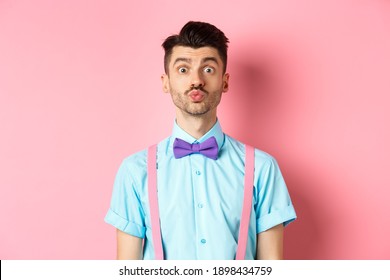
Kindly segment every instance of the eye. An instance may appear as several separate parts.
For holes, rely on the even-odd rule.
[[[187,72],[187,68],[185,67],[181,67],[178,69],[179,73],[186,73]]]
[[[204,70],[205,73],[209,73],[210,74],[214,73],[214,69],[211,67],[205,67]]]

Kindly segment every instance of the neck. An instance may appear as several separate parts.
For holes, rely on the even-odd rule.
[[[176,121],[179,127],[195,138],[199,139],[209,131],[215,124],[217,120],[216,113],[212,114],[207,114],[200,116],[185,115],[180,112],[177,112],[176,117]]]

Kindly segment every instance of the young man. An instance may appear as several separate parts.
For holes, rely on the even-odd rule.
[[[259,150],[254,150],[254,167],[251,166],[246,156],[251,154],[245,145],[223,133],[217,117],[217,107],[224,92],[228,91],[230,74],[226,73],[228,40],[223,33],[213,25],[202,22],[188,22],[177,35],[170,36],[163,42],[165,74],[161,76],[163,91],[170,94],[176,109],[176,115],[172,135],[157,145],[156,156],[152,154],[155,148],[139,152],[125,159],[119,169],[115,182],[110,208],[106,216],[105,221],[117,228],[117,259],[154,259],[159,256],[168,259],[235,259],[238,255],[238,246],[242,252],[242,259],[283,259],[283,228],[296,217],[286,186],[276,161],[269,155]],[[249,185],[249,201],[244,202],[245,193],[243,185]],[[249,205],[247,215],[243,214],[245,205]],[[157,178],[153,181],[152,174],[156,168]],[[246,179],[251,173],[255,172],[251,179]],[[153,190],[153,186],[159,191]]]

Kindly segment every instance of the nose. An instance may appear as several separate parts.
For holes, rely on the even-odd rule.
[[[197,71],[194,71],[191,77],[191,87],[194,88],[200,88],[204,86],[205,85],[204,80],[202,74]]]

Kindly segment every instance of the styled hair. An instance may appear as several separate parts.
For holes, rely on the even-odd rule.
[[[164,60],[164,67],[165,73],[168,73],[170,57],[171,57],[172,51],[175,46],[181,46],[195,48],[208,47],[212,47],[217,49],[223,63],[223,73],[227,72],[226,71],[227,63],[227,51],[229,40],[222,31],[213,25],[205,22],[190,21],[186,24],[185,24],[178,35],[172,35],[166,38],[162,45],[165,51]]]

